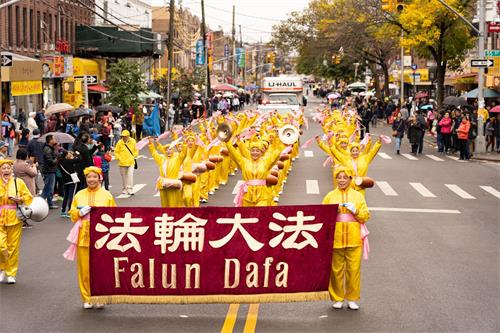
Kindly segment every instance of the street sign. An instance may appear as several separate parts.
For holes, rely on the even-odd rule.
[[[96,75],[87,75],[86,77],[87,81],[87,85],[91,85],[98,84],[98,80]],[[78,79],[83,81],[84,77],[85,76],[75,76],[75,79]]]
[[[411,76],[409,77],[412,77],[414,82],[416,83],[420,83],[421,78],[421,74],[419,73],[413,73],[409,75]]]
[[[230,53],[229,45],[227,44],[225,44],[224,47],[224,58],[228,58],[229,57]]]
[[[492,67],[494,64],[494,60],[488,59],[472,59],[471,62],[471,67],[480,68]]]
[[[418,68],[416,64],[413,64],[411,67],[413,71],[417,70],[417,68]]]
[[[196,43],[196,65],[204,65],[205,63],[205,54],[203,45],[203,41],[202,39],[198,39]]]
[[[485,56],[488,57],[500,57],[500,50],[485,50]]]
[[[496,22],[489,22],[488,25],[488,32],[491,33],[496,33],[500,32],[500,23]]]
[[[12,55],[2,55],[1,58],[1,66],[4,67],[12,67],[13,65],[13,60]]]

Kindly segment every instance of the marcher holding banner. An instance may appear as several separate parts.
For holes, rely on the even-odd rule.
[[[323,200],[323,204],[339,204],[339,211],[337,215],[335,233],[334,237],[332,267],[329,290],[331,299],[334,301],[333,307],[336,309],[342,309],[345,298],[348,302],[348,308],[355,310],[360,309],[357,303],[360,298],[360,288],[361,278],[360,274],[362,253],[367,259],[368,244],[366,239],[367,231],[364,225],[370,217],[370,214],[363,195],[351,187],[351,183],[353,175],[353,171],[345,166],[335,168],[335,178],[338,185],[336,189],[328,193]]]
[[[100,168],[94,167],[87,167],[84,171],[87,187],[76,194],[73,200],[69,214],[71,219],[75,224],[67,239],[72,243],[63,256],[69,260],[74,260],[76,254],[78,258],[78,273],[79,285],[84,309],[90,309],[94,307],[90,302],[90,286],[89,263],[90,228],[89,215],[92,207],[116,207],[116,203],[111,193],[101,187],[102,177],[102,172]]]
[[[5,159],[0,160],[0,221],[0,284],[6,279],[8,284],[15,284],[18,267],[20,243],[22,234],[22,229],[23,223],[17,216],[17,205],[22,204],[27,205],[31,204],[33,198],[29,190],[25,184],[21,179],[13,177],[13,165],[14,161]]]

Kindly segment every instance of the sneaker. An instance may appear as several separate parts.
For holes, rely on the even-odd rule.
[[[128,195],[128,194],[127,190],[124,190],[120,193],[123,195]]]
[[[207,194],[212,195],[216,194],[215,193],[214,191],[211,191]]]
[[[348,301],[348,305],[349,309],[353,310],[357,310],[359,309],[359,305],[356,302],[352,301]]]
[[[199,202],[203,203],[207,203],[209,201],[207,199],[203,198],[199,200],[201,201]]]
[[[53,209],[51,210],[57,209],[60,207],[56,205],[52,205],[48,207],[50,208],[48,209]]]
[[[0,270],[0,283],[4,283],[5,281],[6,275],[4,270]]]
[[[334,309],[342,309],[343,305],[343,302],[342,301],[338,301],[334,303],[333,306]]]
[[[67,217],[67,213],[65,212],[61,212],[60,215],[60,217],[64,218]]]
[[[7,284],[16,284],[16,278],[12,276],[7,276]]]
[[[92,309],[93,307],[93,305],[89,303],[85,302],[84,304],[83,302],[83,308],[86,309]]]
[[[279,201],[279,197],[275,197],[274,196],[273,201],[278,203]]]
[[[28,222],[24,221],[23,220],[23,224],[22,228],[25,229],[31,229],[33,228],[32,225],[31,226]]]

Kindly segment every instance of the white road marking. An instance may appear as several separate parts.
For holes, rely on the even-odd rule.
[[[476,199],[476,198],[465,191],[458,186],[454,184],[445,184],[445,186],[459,196],[464,199]]]
[[[132,191],[134,194],[138,192],[147,185],[145,184],[135,184],[133,187]],[[122,199],[132,197],[129,195],[125,194],[121,194],[115,198],[120,199]]]
[[[404,153],[406,154],[401,154],[401,155],[410,160],[417,160],[419,159],[414,156],[410,154],[408,154]]]
[[[242,185],[244,182],[243,180],[239,180],[236,184],[232,192],[233,195],[236,195],[237,194],[237,190],[241,183]]]
[[[500,192],[493,188],[494,187],[488,186],[480,186],[482,189],[491,194],[499,199],[500,199]]]
[[[459,157],[451,156],[452,155],[447,155],[447,157],[453,160],[458,161],[459,159]]]
[[[306,193],[309,194],[320,194],[318,180],[306,180]]]
[[[304,153],[304,157],[314,157],[314,152],[309,150],[305,150]]]
[[[449,214],[460,214],[462,213],[458,210],[454,210],[436,209],[431,209],[409,208],[403,208],[383,207],[370,207],[369,210],[372,211],[376,211],[395,212],[399,212],[420,213],[430,213]]]
[[[160,192],[158,192],[153,196],[156,197],[160,197]]]
[[[423,184],[419,183],[414,183],[410,182],[410,184],[418,193],[424,197],[427,197],[432,198],[436,197],[433,193],[428,190]]]
[[[444,160],[436,156],[429,154],[424,155],[431,159],[435,161],[440,161],[438,162],[444,161]]]
[[[151,157],[147,159],[151,160],[155,160],[154,159],[153,157]]]
[[[381,152],[380,151],[377,155],[383,159],[389,160],[393,158],[392,157],[385,153]]]
[[[144,155],[138,155],[137,159],[143,159],[148,157]]]
[[[398,196],[398,193],[390,186],[388,182],[382,181],[376,181],[375,183],[386,196]]]

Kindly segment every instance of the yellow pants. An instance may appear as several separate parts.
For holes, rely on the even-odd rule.
[[[0,270],[4,270],[7,276],[15,277],[17,273],[18,269],[18,264],[20,243],[22,234],[22,222],[12,226],[0,226]]]
[[[89,261],[89,248],[85,247],[77,246],[78,274],[78,278],[82,301],[87,303],[90,302],[90,284]]]
[[[345,299],[352,301],[356,301],[360,299],[360,275],[362,251],[362,246],[357,247],[335,248],[333,252],[332,265],[329,288],[330,297],[334,301],[342,301]]]
[[[163,189],[159,191],[160,193],[161,208],[172,207],[182,207],[184,206],[182,194],[182,190],[174,189]]]

